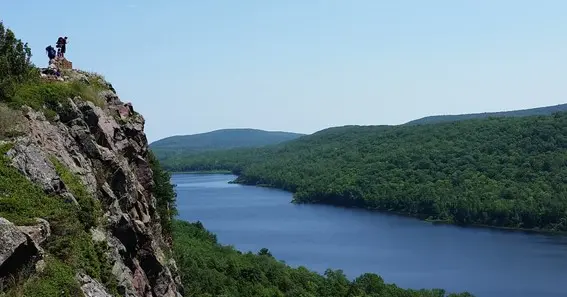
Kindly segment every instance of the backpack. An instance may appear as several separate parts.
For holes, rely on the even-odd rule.
[[[48,51],[48,54],[51,56],[55,56],[56,52],[54,48],[50,45],[51,46],[46,47],[46,51]]]

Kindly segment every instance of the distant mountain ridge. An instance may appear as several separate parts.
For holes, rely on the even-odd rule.
[[[534,108],[517,110],[496,112],[473,113],[469,114],[447,115],[428,116],[408,122],[402,125],[409,125],[432,124],[438,123],[460,121],[464,120],[494,117],[518,117],[540,115],[550,115],[557,112],[567,111],[567,104],[558,104],[560,105],[549,106]]]
[[[258,129],[244,128],[239,128],[235,129],[221,129],[208,132],[189,135],[180,135],[164,138],[156,141],[150,144],[150,148],[160,157],[168,156],[181,152],[186,153],[228,149],[236,148],[255,147],[260,147],[268,145],[276,144],[295,139],[305,135],[306,134],[278,131],[267,131]]]

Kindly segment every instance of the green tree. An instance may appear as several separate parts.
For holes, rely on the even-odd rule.
[[[0,20],[0,101],[4,101],[13,96],[16,86],[34,77],[34,72],[35,68],[30,61],[32,55],[27,43],[23,43],[20,39],[16,38],[14,32],[4,26],[4,25]]]
[[[162,228],[162,232],[166,239],[167,240],[171,240],[172,231],[173,226],[172,223],[174,218],[178,213],[176,205],[176,193],[172,184],[171,183],[171,177],[170,173],[164,170],[153,153],[149,150],[148,155],[150,166],[153,172],[153,180],[154,184],[153,189],[153,193],[156,199],[156,207],[159,215]]]
[[[270,249],[264,248],[263,248],[258,252],[258,256],[259,255],[263,256],[262,255],[270,257],[274,257],[273,256],[269,250]]]

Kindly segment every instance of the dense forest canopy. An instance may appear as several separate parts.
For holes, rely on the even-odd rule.
[[[150,148],[155,151],[158,157],[161,158],[168,156],[173,156],[179,153],[199,153],[205,151],[217,150],[247,147],[259,147],[276,144],[295,139],[303,136],[303,134],[287,132],[273,131],[267,131],[255,129],[222,129],[209,132],[190,135],[171,136],[154,142],[150,144]]]
[[[405,124],[407,125],[420,124],[429,124],[445,122],[451,122],[471,119],[475,119],[493,117],[519,117],[541,115],[550,115],[554,113],[567,111],[567,104],[558,104],[560,105],[549,106],[519,110],[495,112],[474,113],[470,114],[450,115],[444,115],[430,116],[411,121]]]
[[[462,224],[472,224],[516,228],[567,231],[567,113],[558,113],[548,116],[488,118],[430,125],[388,126],[348,126],[328,129],[271,148],[241,149],[206,153],[193,156],[186,155],[166,159],[162,162],[168,170],[187,171],[226,169],[239,175],[237,182],[256,185],[260,184],[292,191],[297,202],[325,203],[401,213],[427,219]]]

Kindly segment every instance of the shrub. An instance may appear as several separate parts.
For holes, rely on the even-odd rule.
[[[46,82],[42,81],[35,83],[27,83],[19,86],[16,90],[12,99],[10,100],[12,104],[18,107],[24,105],[32,107],[33,109],[40,110],[47,108],[54,110],[68,98],[71,98],[79,94],[71,89],[68,84],[61,82]]]
[[[40,274],[31,278],[26,283],[20,291],[24,292],[19,294],[14,292],[9,293],[8,296],[45,297],[59,296],[63,297],[82,296],[79,286],[74,277],[75,275],[72,267],[54,258],[49,258],[46,262],[46,269]]]

